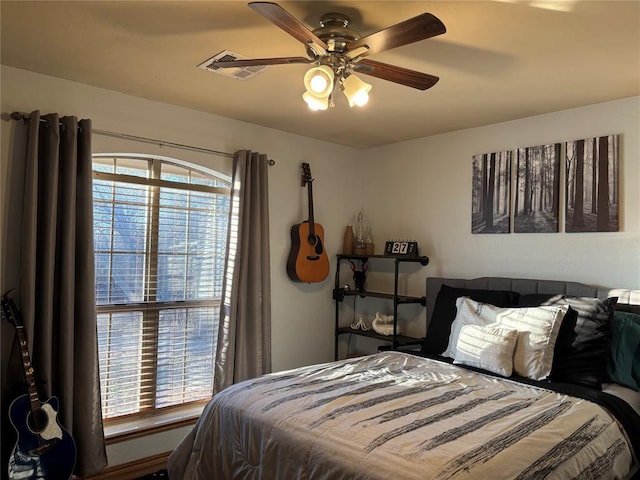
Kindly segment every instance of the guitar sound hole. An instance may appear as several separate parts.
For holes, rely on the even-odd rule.
[[[43,431],[46,426],[47,417],[44,411],[39,407],[36,411],[29,411],[27,417],[27,424],[30,430],[34,433],[39,433]]]
[[[312,235],[309,235],[307,238],[309,244],[311,245],[315,245],[317,240],[316,241],[316,237]]]

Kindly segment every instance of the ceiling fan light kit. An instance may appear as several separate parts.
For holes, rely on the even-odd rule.
[[[363,106],[368,102],[369,98],[368,92],[371,90],[372,86],[363,81],[354,74],[345,74],[343,69],[340,65],[331,67],[327,65],[311,67],[306,73],[304,77],[304,84],[307,91],[303,94],[303,98],[311,110],[326,110],[329,106],[333,106],[332,98],[334,89],[336,85],[335,78],[339,78],[338,83],[347,100],[350,107],[359,106]]]
[[[349,27],[350,18],[340,13],[326,13],[320,20],[320,27],[312,31],[276,3],[268,2],[249,2],[249,7],[305,45],[308,57],[287,57],[207,62],[207,70],[301,63],[314,64],[305,74],[303,98],[311,110],[325,110],[333,105],[333,92],[338,84],[346,97],[350,107],[366,105],[372,86],[355,76],[355,72],[421,90],[425,90],[438,83],[439,77],[367,59],[366,56],[427,39],[446,32],[446,26],[437,18],[427,12],[363,37]]]

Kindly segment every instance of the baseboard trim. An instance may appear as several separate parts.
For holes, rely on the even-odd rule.
[[[172,451],[159,454],[136,461],[105,468],[102,472],[94,476],[84,478],[84,480],[133,480],[139,477],[150,474],[162,469],[166,468],[167,460]]]

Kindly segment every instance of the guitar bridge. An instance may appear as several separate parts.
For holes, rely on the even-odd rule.
[[[31,455],[41,455],[45,453],[56,445],[59,441],[60,440],[55,439],[52,441],[44,444],[40,446],[29,451],[30,456]]]
[[[312,255],[314,256],[307,256],[306,259],[310,261],[316,261],[320,259],[320,256],[316,255]]]

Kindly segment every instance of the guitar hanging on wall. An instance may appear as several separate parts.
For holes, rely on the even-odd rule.
[[[59,403],[57,397],[51,397],[45,402],[41,402],[38,397],[34,370],[31,364],[25,329],[15,303],[4,295],[2,299],[2,317],[14,325],[18,339],[28,388],[28,393],[16,398],[11,404],[9,410],[10,420],[17,433],[18,438],[10,456],[8,470],[10,480],[64,480],[71,478],[76,460],[76,447],[72,436],[62,427],[57,418]]]
[[[287,264],[287,272],[292,281],[308,283],[320,282],[327,278],[329,271],[329,261],[324,246],[324,230],[322,226],[314,221],[312,184],[313,184],[309,163],[302,163],[303,172],[301,186],[308,186],[308,200],[309,216],[308,220],[292,226],[291,231],[291,241],[292,245]]]

